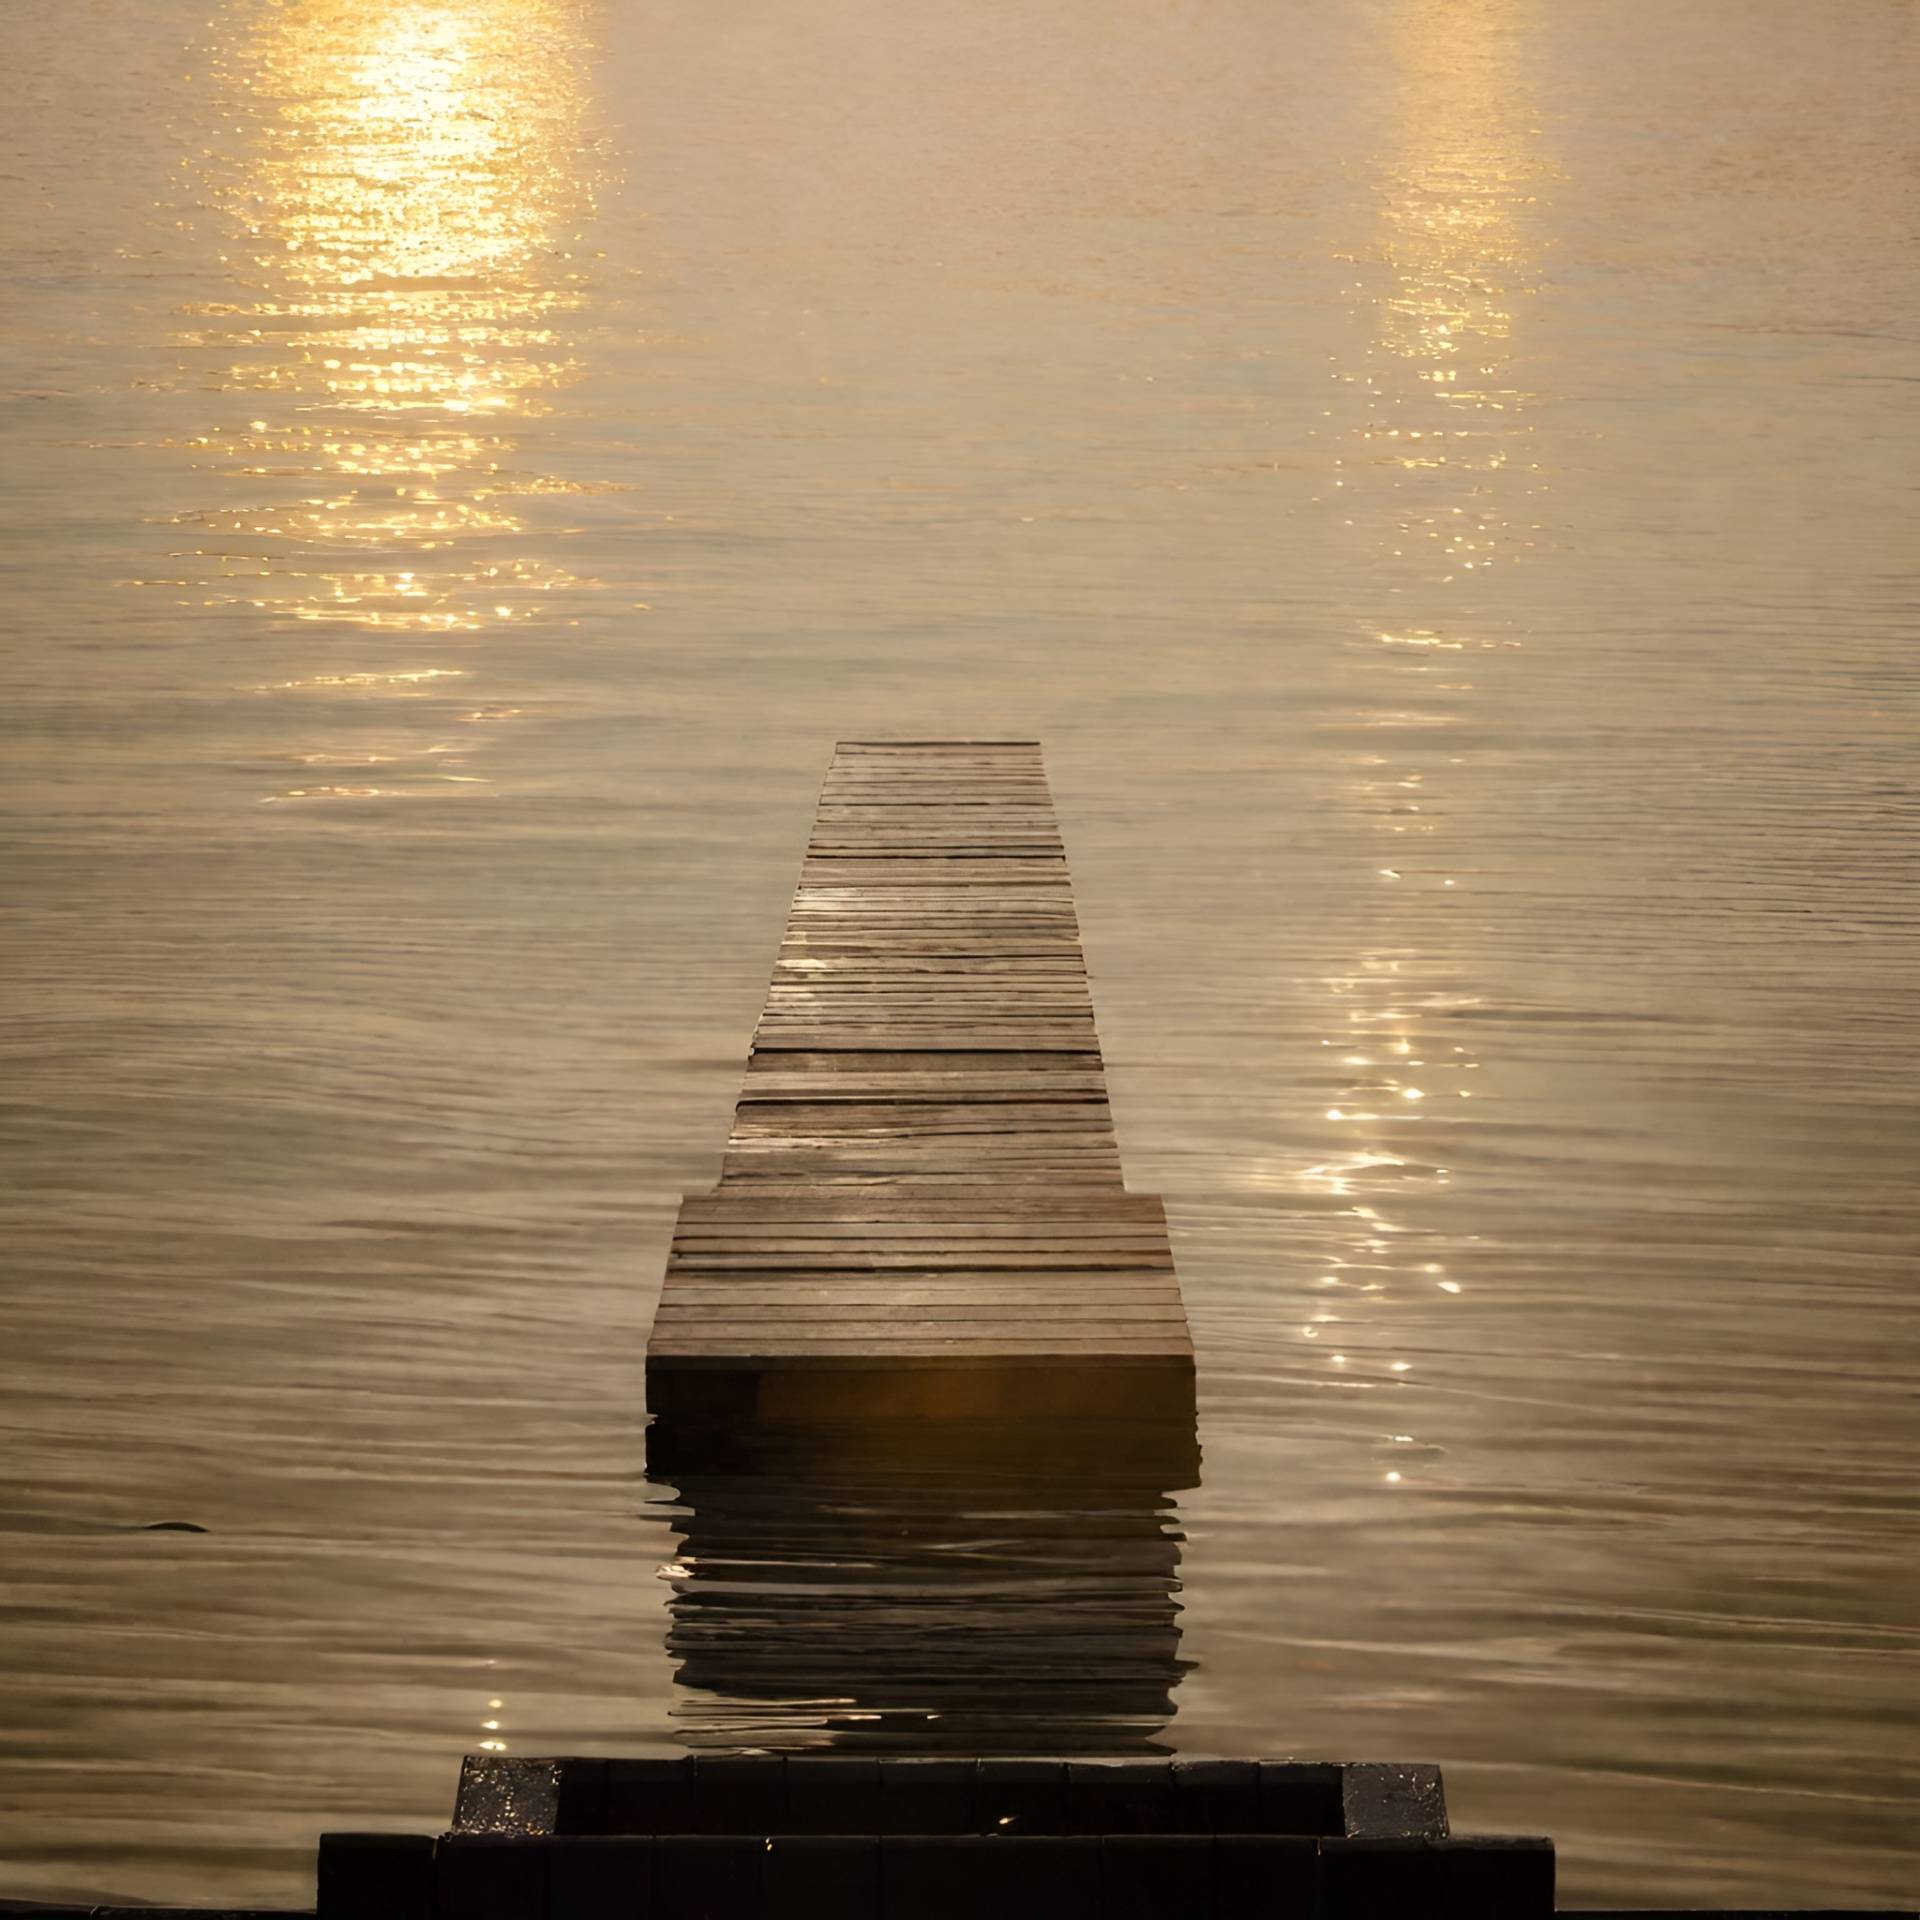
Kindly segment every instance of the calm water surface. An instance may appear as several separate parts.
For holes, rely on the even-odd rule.
[[[0,667],[5,1379],[0,1889],[294,1901],[319,1825],[441,1825],[460,1752],[941,1739],[1435,1758],[1463,1827],[1556,1835],[1568,1901],[1872,1903],[1916,1894],[1915,1144],[1920,1065],[1915,546],[1920,20],[1909,0],[1186,0],[691,8],[633,0],[11,0],[0,20],[6,629]],[[820,775],[837,735],[1042,736],[1069,839],[1130,1183],[1166,1195],[1202,1360],[1201,1484],[1039,1485],[1010,1478],[647,1481],[640,1357],[676,1197],[709,1182]]]

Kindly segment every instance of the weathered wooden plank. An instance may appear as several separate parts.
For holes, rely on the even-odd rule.
[[[773,1153],[845,1146],[866,1156],[882,1155],[899,1146],[917,1153],[938,1151],[950,1162],[959,1156],[973,1158],[996,1153],[996,1141],[1016,1142],[1020,1150],[1051,1154],[1061,1149],[1114,1151],[1118,1144],[1111,1128],[1023,1126],[1008,1130],[947,1124],[916,1126],[904,1123],[891,1127],[868,1125],[838,1131],[827,1121],[803,1125],[737,1124],[729,1146],[738,1151],[762,1150]]]
[[[849,998],[778,1004],[762,1016],[761,1030],[786,1035],[816,1029],[837,1034],[836,1047],[845,1050],[847,1034],[913,1032],[924,1050],[927,1034],[990,1032],[1017,1041],[1022,1035],[1075,1036],[1084,1045],[1092,1014],[1044,1003],[1029,1002],[1010,1011],[961,1003],[950,1007],[936,1000],[921,1008],[888,1000]]]
[[[1103,1118],[1070,1115],[1050,1123],[1023,1110],[1019,1118],[1001,1123],[985,1117],[972,1122],[951,1114],[920,1118],[915,1108],[904,1103],[895,1109],[896,1118],[885,1121],[863,1117],[841,1125],[830,1112],[814,1111],[789,1116],[762,1110],[739,1113],[731,1139],[737,1146],[762,1146],[775,1150],[808,1144],[843,1143],[871,1152],[895,1145],[951,1149],[951,1158],[991,1150],[995,1140],[1012,1139],[1037,1147],[1086,1146],[1111,1147],[1116,1143],[1112,1126]],[[992,1107],[982,1108],[983,1117],[991,1115]]]
[[[768,1291],[758,1304],[708,1292],[695,1302],[671,1293],[661,1301],[656,1323],[677,1317],[719,1325],[733,1320],[750,1327],[783,1320],[831,1331],[837,1324],[844,1330],[857,1322],[885,1325],[950,1323],[969,1334],[980,1331],[972,1323],[983,1318],[1030,1327],[1035,1322],[1071,1324],[1079,1337],[1117,1326],[1140,1327],[1183,1318],[1182,1309],[1165,1295],[1154,1298],[1129,1297],[1124,1305],[1105,1298],[1037,1298],[1001,1305],[982,1303],[978,1296],[891,1296],[882,1302],[869,1294],[866,1304],[851,1305],[845,1297],[814,1300]]]
[[[957,1101],[953,1095],[930,1088],[912,1096],[903,1095],[887,1101],[819,1100],[809,1096],[772,1101],[743,1096],[736,1108],[735,1136],[757,1133],[783,1137],[826,1127],[839,1135],[851,1133],[879,1135],[1026,1131],[1111,1131],[1111,1111],[1104,1101],[1005,1099],[995,1102]]]
[[[739,1136],[730,1141],[726,1156],[742,1165],[761,1164],[793,1168],[803,1157],[811,1162],[825,1157],[848,1163],[909,1168],[930,1163],[949,1170],[962,1166],[1001,1167],[1012,1165],[1076,1166],[1092,1161],[1117,1167],[1117,1144],[1111,1136],[1008,1135],[988,1142],[973,1136],[959,1146],[938,1138],[876,1138],[864,1135],[845,1141],[824,1132],[799,1136]]]
[[[829,769],[752,1046],[717,1189],[683,1202],[648,1352],[649,1396],[678,1417],[721,1406],[836,1417],[859,1406],[932,1412],[1124,1412],[1191,1401],[1191,1347],[1160,1202],[1124,1191],[1065,852],[1036,742],[847,742]],[[1010,1368],[1023,1385],[991,1383]]]
[[[904,976],[879,970],[864,973],[844,969],[836,973],[793,974],[777,970],[767,993],[769,1005],[848,1004],[890,998],[912,1004],[945,1007],[977,1003],[988,1009],[1004,1007],[1025,1013],[1048,1001],[1090,1013],[1091,1000],[1084,980],[1063,974],[998,977],[958,970]]]
[[[897,1223],[862,1221],[841,1222],[780,1218],[719,1223],[679,1222],[672,1243],[674,1249],[718,1251],[773,1246],[798,1252],[817,1247],[890,1249],[988,1247],[1012,1250],[1065,1248],[1117,1252],[1165,1245],[1164,1230],[1143,1226],[1129,1230],[1092,1219],[1045,1229],[1000,1223],[932,1222],[904,1227]]]
[[[981,1221],[969,1216],[971,1209],[951,1208],[952,1218],[876,1219],[868,1217],[825,1218],[780,1206],[780,1196],[760,1196],[766,1204],[756,1213],[715,1218],[681,1218],[674,1229],[673,1247],[774,1246],[798,1250],[815,1246],[890,1249],[981,1247],[1011,1250],[1052,1247],[1122,1251],[1138,1247],[1165,1248],[1167,1232],[1158,1222],[1107,1218],[1089,1208],[1043,1226],[1007,1219]]]
[[[1096,1275],[1026,1277],[992,1286],[984,1280],[936,1282],[918,1279],[794,1275],[770,1280],[764,1276],[680,1278],[663,1296],[661,1309],[706,1302],[723,1305],[815,1303],[917,1303],[964,1306],[985,1302],[1030,1306],[1056,1303],[1069,1307],[1107,1303],[1132,1307],[1164,1305],[1179,1309],[1179,1294],[1168,1273],[1152,1277]]]
[[[734,1269],[728,1257],[753,1250],[711,1246],[683,1247],[676,1243],[667,1269],[677,1285],[758,1284],[757,1275],[771,1274],[770,1284],[785,1286],[802,1278],[813,1284],[873,1284],[910,1285],[949,1290],[1093,1286],[1122,1282],[1171,1287],[1173,1270],[1168,1260],[1149,1247],[1103,1247],[1101,1259],[1056,1264],[1013,1261],[999,1265],[969,1263],[957,1259],[915,1269],[910,1261],[877,1268],[861,1261],[817,1262],[811,1248],[793,1248],[784,1263]],[[689,1270],[686,1257],[696,1253],[706,1255],[714,1264],[706,1271]]]
[[[756,1031],[756,1046],[771,1051],[865,1051],[860,1040],[865,1034],[892,1050],[940,1052],[961,1049],[985,1053],[1047,1051],[1083,1054],[1087,1045],[1087,1025],[1037,1018],[1021,1021],[1009,1018],[989,1026],[977,1021],[933,1022],[913,1026],[891,1019],[866,1025],[856,1020],[830,1022],[815,1018],[803,1020],[776,1017],[764,1020]]]
[[[997,1272],[1108,1271],[1122,1265],[1135,1271],[1172,1271],[1171,1253],[1135,1249],[1123,1264],[1104,1249],[998,1252],[972,1247],[951,1252],[842,1250],[814,1247],[801,1252],[676,1249],[669,1255],[668,1272],[673,1275],[693,1275],[708,1272],[898,1273],[904,1275],[931,1275],[948,1271],[976,1276]]]
[[[851,1151],[824,1150],[788,1153],[730,1152],[722,1158],[722,1180],[754,1184],[889,1184],[989,1178],[1025,1188],[1114,1185],[1121,1178],[1117,1152],[1096,1158],[1059,1155],[1004,1156],[970,1163],[968,1169],[952,1170],[937,1156],[862,1154]]]
[[[1121,1354],[1191,1360],[1191,1346],[1182,1329],[1134,1336],[1120,1333],[1078,1336],[1067,1330],[1024,1330],[1018,1335],[985,1324],[976,1334],[935,1332],[923,1328],[825,1332],[810,1337],[781,1332],[777,1339],[748,1332],[699,1330],[684,1337],[668,1331],[649,1344],[649,1363],[661,1357],[751,1360],[758,1367],[800,1365],[816,1359],[867,1356],[878,1358],[939,1357],[967,1354],[988,1365],[1012,1356],[1086,1359]]]
[[[796,1056],[769,1053],[743,1084],[740,1104],[753,1107],[789,1100],[820,1104],[873,1102],[908,1107],[932,1100],[964,1099],[970,1106],[986,1109],[998,1104],[1025,1106],[1033,1100],[1031,1089],[986,1075],[966,1076],[944,1073],[917,1082],[897,1073],[881,1076],[851,1069],[840,1075],[827,1070],[777,1071],[777,1062]],[[1049,1083],[1078,1092],[1063,1092],[1062,1097],[1099,1098],[1103,1089],[1076,1074],[1048,1074]]]
[[[1094,1199],[1075,1196],[1055,1207],[1022,1200],[991,1185],[938,1198],[911,1194],[848,1195],[841,1193],[766,1195],[723,1188],[684,1199],[679,1222],[685,1228],[761,1221],[841,1230],[849,1225],[893,1230],[910,1222],[916,1231],[942,1232],[950,1225],[961,1231],[1004,1225],[1023,1230],[1034,1224],[1064,1230],[1069,1223],[1091,1222],[1101,1228],[1138,1223],[1164,1233],[1163,1208],[1157,1196],[1133,1194],[1117,1188]]]
[[[870,1012],[855,1006],[812,1006],[790,1010],[778,1005],[763,1013],[760,1026],[794,1037],[814,1028],[831,1035],[820,1050],[845,1051],[850,1037],[871,1042],[856,1049],[862,1052],[928,1050],[933,1044],[926,1036],[943,1033],[954,1035],[944,1050],[956,1052],[978,1051],[981,1043],[967,1037],[976,1034],[995,1036],[990,1045],[1001,1050],[1027,1036],[1035,1051],[1060,1051],[1063,1041],[1088,1054],[1098,1047],[1090,1013],[1056,1012],[1043,1007],[972,1010],[962,1006],[948,1013],[932,1002],[920,1008],[873,1008]],[[897,1032],[916,1036],[897,1046],[887,1036]],[[804,1040],[789,1037],[788,1049],[804,1047]]]
[[[755,1105],[797,1101],[827,1106],[880,1104],[910,1106],[941,1102],[989,1105],[993,1094],[1017,1109],[1040,1102],[1090,1101],[1104,1106],[1104,1087],[1070,1064],[1055,1070],[1025,1064],[1034,1060],[1070,1063],[1078,1056],[1067,1054],[984,1053],[971,1056],[983,1064],[968,1074],[938,1065],[919,1076],[906,1065],[875,1074],[853,1056],[796,1052],[762,1055],[742,1081],[740,1104]],[[940,1062],[942,1055],[929,1050],[920,1058]],[[847,1063],[842,1072],[827,1064],[837,1059]],[[909,1063],[917,1057],[908,1053],[899,1057]],[[1030,1085],[1008,1085],[1018,1079]]]
[[[1104,1078],[1095,1053],[1084,1053],[1077,1057],[1048,1053],[984,1056],[963,1051],[942,1053],[926,1051],[891,1056],[874,1050],[853,1061],[840,1053],[807,1054],[792,1050],[776,1061],[749,1059],[744,1084],[755,1087],[786,1083],[832,1085],[836,1091],[855,1082],[917,1089],[924,1087],[1006,1087],[1012,1091],[1029,1082],[1038,1097],[1052,1097],[1064,1086],[1091,1085],[1104,1091]]]
[[[872,1014],[884,1025],[912,1026],[965,1024],[970,1021],[995,1027],[1015,1022],[1036,1021],[1092,1029],[1091,999],[1061,1004],[1061,995],[984,996],[962,989],[890,997],[870,989],[815,987],[770,989],[763,1020],[776,1018],[803,1025],[809,1017],[819,1016],[819,1023],[837,1025]],[[879,1043],[866,1051],[883,1050]]]
[[[920,1167],[819,1167],[817,1184],[823,1187],[860,1187],[909,1193],[916,1188],[948,1187],[957,1192],[969,1192],[985,1183],[1018,1191],[1029,1200],[1041,1200],[1049,1187],[1090,1187],[1108,1191],[1117,1183],[1111,1170],[1099,1166],[1079,1174],[1073,1167],[976,1167],[947,1167],[931,1164]],[[749,1165],[742,1181],[754,1188],[775,1180],[786,1185],[799,1185],[810,1176],[810,1168],[770,1167],[763,1173],[757,1165]]]
[[[968,1168],[997,1169],[1022,1166],[1069,1167],[1092,1161],[1117,1168],[1117,1145],[1109,1138],[1060,1139],[1040,1134],[1029,1136],[1006,1135],[1004,1145],[967,1144],[963,1150],[939,1141],[871,1140],[862,1138],[840,1141],[824,1135],[792,1140],[744,1138],[729,1143],[728,1158],[742,1164],[792,1169],[805,1160],[908,1169],[930,1167],[955,1175]]]
[[[996,984],[1012,992],[1029,985],[1047,986],[1061,980],[1074,981],[1084,976],[1064,954],[1010,955],[964,953],[925,955],[909,952],[903,954],[781,955],[775,963],[774,981],[828,980],[875,981],[907,985],[948,980]]]

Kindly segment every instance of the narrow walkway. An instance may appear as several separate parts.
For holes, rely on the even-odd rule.
[[[1037,742],[841,743],[830,767],[738,1105],[718,1188],[683,1203],[648,1352],[648,1396],[654,1412],[716,1417],[892,1412],[1019,1414],[1192,1411],[1192,1350],[1159,1200],[1124,1191],[1067,865]]]

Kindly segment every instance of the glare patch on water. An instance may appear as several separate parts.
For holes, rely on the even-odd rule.
[[[297,622],[331,651],[353,637],[456,643],[554,616],[555,603],[589,590],[530,518],[530,503],[581,484],[545,466],[544,421],[581,370],[576,335],[586,321],[595,264],[584,236],[608,179],[582,123],[587,33],[571,0],[316,0],[263,10],[233,0],[208,46],[209,79],[230,137],[185,163],[217,292],[181,308],[175,334],[181,408],[199,412],[173,439],[207,497],[172,514],[180,579],[163,583],[208,610],[255,615],[268,632]],[[382,787],[281,789],[267,799],[435,797],[484,781],[418,768],[414,744]],[[317,751],[351,751],[330,738]]]
[[[1514,373],[1525,317],[1539,285],[1538,201],[1552,187],[1553,165],[1521,102],[1532,80],[1520,6],[1509,1],[1470,12],[1415,5],[1395,13],[1387,40],[1395,117],[1377,183],[1382,229],[1350,291],[1357,356],[1330,369],[1340,517],[1353,570],[1381,617],[1355,637],[1358,708],[1330,724],[1395,741],[1346,757],[1352,776],[1327,796],[1362,828],[1395,843],[1358,952],[1321,982],[1329,1025],[1321,1044],[1347,1069],[1323,1115],[1338,1134],[1307,1149],[1300,1187],[1353,1202],[1343,1232],[1336,1214],[1303,1260],[1343,1268],[1340,1324],[1347,1351],[1325,1357],[1334,1382],[1348,1388],[1359,1365],[1391,1379],[1409,1372],[1395,1324],[1413,1293],[1417,1253],[1447,1242],[1428,1202],[1453,1187],[1453,1175],[1405,1147],[1411,1131],[1460,1121],[1428,1109],[1481,1061],[1442,1041],[1436,1021],[1477,1000],[1477,983],[1438,901],[1460,878],[1458,817],[1476,787],[1471,753],[1436,750],[1435,740],[1473,727],[1479,687],[1442,660],[1524,647],[1498,600],[1461,580],[1533,549],[1534,399]]]
[[[230,156],[200,155],[201,189],[214,209],[231,294],[197,312],[177,344],[197,362],[214,361],[226,392],[270,397],[266,413],[188,440],[205,471],[255,495],[252,504],[196,509],[179,523],[233,541],[184,555],[208,563],[209,605],[231,597],[276,616],[375,630],[443,634],[484,630],[572,577],[528,545],[517,497],[539,478],[519,470],[523,433],[578,370],[567,332],[585,302],[585,263],[572,259],[598,187],[581,132],[579,19],[562,1],[312,0],[249,20],[237,7],[213,70],[243,137]]]

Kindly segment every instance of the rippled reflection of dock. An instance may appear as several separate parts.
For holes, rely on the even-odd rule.
[[[1177,1600],[1180,1535],[1171,1495],[1198,1479],[1192,1421],[1085,1433],[1067,1424],[867,1423],[720,1431],[656,1425],[649,1443],[649,1470],[675,1490],[680,1547],[667,1645],[678,1665],[676,1713],[691,1744],[782,1748],[850,1746],[978,1753],[1151,1752],[1183,1673]]]

